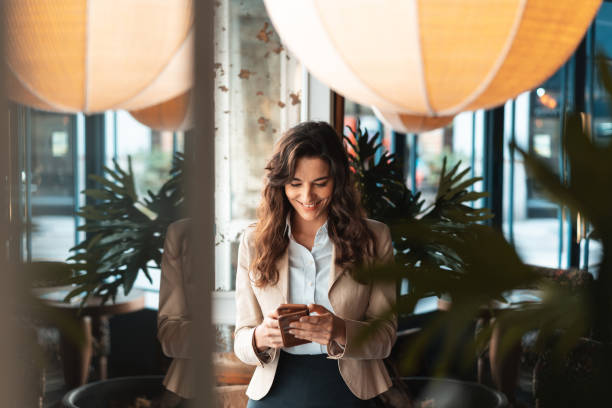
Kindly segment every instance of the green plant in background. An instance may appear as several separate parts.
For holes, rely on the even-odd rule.
[[[182,186],[183,165],[184,159],[183,154],[177,153],[168,179],[156,194],[149,190],[147,196],[140,200],[136,192],[130,157],[127,171],[123,170],[118,163],[114,161],[114,169],[104,168],[106,177],[91,174],[89,178],[99,183],[101,188],[84,190],[85,195],[96,202],[82,207],[78,213],[86,222],[77,229],[87,233],[87,239],[71,249],[74,254],[68,258],[79,272],[70,282],[77,285],[66,297],[67,301],[76,296],[83,294],[82,304],[92,295],[100,297],[105,302],[116,297],[119,288],[122,287],[125,294],[130,292],[140,271],[151,281],[149,266],[151,260],[158,268],[160,264],[165,233],[169,224],[180,218],[183,211],[184,192]]]
[[[434,374],[441,375],[447,373],[451,364],[464,363],[466,367],[474,362],[491,335],[492,327],[483,329],[477,337],[465,335],[474,329],[474,322],[495,300],[504,302],[507,292],[516,288],[534,286],[539,278],[534,271],[523,264],[513,248],[505,240],[502,235],[483,223],[493,216],[488,208],[475,208],[474,204],[489,194],[473,191],[473,187],[481,178],[468,178],[469,168],[460,169],[460,162],[448,169],[445,157],[442,161],[434,202],[425,208],[420,192],[412,192],[406,187],[396,158],[388,153],[376,154],[383,147],[365,133],[358,131],[353,134],[354,141],[346,140],[354,152],[350,160],[362,198],[363,204],[369,216],[384,222],[390,227],[395,251],[395,263],[377,268],[374,272],[366,269],[358,272],[364,280],[371,278],[396,282],[408,280],[408,291],[400,295],[394,308],[388,312],[408,317],[412,314],[419,299],[431,296],[446,297],[452,301],[452,311],[434,315],[417,336],[408,343],[409,347],[399,352],[403,359],[399,365],[400,372],[414,372],[421,358],[433,344],[439,344],[439,352],[432,364]],[[367,330],[362,333],[364,339],[369,334]],[[459,356],[464,356],[463,361],[457,361]]]
[[[351,131],[353,138],[345,137],[346,142],[350,147],[349,153],[350,163],[361,195],[362,203],[369,217],[379,220],[390,226],[396,255],[396,263],[402,267],[398,274],[387,269],[393,279],[409,279],[409,294],[400,297],[398,304],[400,313],[410,314],[419,298],[434,295],[440,296],[447,293],[466,267],[465,262],[449,243],[449,239],[456,239],[470,231],[469,226],[489,219],[493,216],[487,208],[474,208],[468,204],[487,196],[484,192],[469,191],[481,178],[465,178],[471,169],[459,170],[460,162],[448,170],[445,158],[442,162],[442,168],[434,203],[425,209],[420,192],[413,192],[406,187],[400,165],[395,155],[385,152],[377,134],[371,138],[366,131],[362,133],[358,126],[356,132]]]
[[[422,210],[423,202],[420,198],[420,193],[415,194],[405,186],[401,165],[394,154],[387,153],[380,142],[378,132],[371,138],[366,129],[362,134],[358,122],[356,132],[348,127],[353,137],[344,136],[344,140],[349,147],[349,165],[354,174],[358,189],[361,195],[362,204],[371,218],[384,222],[391,221],[399,217],[416,217]]]

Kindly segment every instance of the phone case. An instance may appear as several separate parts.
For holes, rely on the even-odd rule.
[[[289,326],[291,322],[299,320],[302,316],[308,316],[309,312],[307,306],[302,304],[282,304],[277,309],[279,316],[278,320],[284,347],[290,347],[310,343],[310,340],[298,339],[287,331],[291,330]]]

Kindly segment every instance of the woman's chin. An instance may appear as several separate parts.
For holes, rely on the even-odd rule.
[[[322,215],[320,210],[314,211],[310,211],[302,209],[298,209],[300,210],[297,210],[297,214],[305,221],[314,221],[318,219],[320,219],[321,215]]]

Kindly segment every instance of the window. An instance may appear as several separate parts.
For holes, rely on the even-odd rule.
[[[483,124],[484,116],[482,110],[475,113],[469,112],[461,113],[454,118],[452,123],[445,127],[418,134],[411,135],[409,139],[409,148],[414,150],[413,169],[408,186],[413,190],[420,191],[425,202],[425,207],[433,203],[437,189],[444,157],[447,159],[447,166],[453,166],[460,161],[462,167],[471,167],[470,177],[483,176]],[[474,186],[479,192],[483,187],[481,181]]]
[[[504,231],[508,240],[515,245],[517,251],[524,261],[531,264],[553,267],[567,267],[567,219],[569,213],[550,200],[543,189],[526,173],[520,154],[509,150],[507,146],[513,139],[521,149],[535,153],[542,159],[559,175],[565,175],[561,142],[563,111],[566,101],[566,68],[562,68],[548,80],[532,91],[522,94],[515,100],[507,103],[505,109],[505,146],[504,155],[505,169]]]
[[[587,47],[587,82],[585,90],[586,111],[591,119],[590,126],[593,137],[596,142],[602,144],[608,144],[612,142],[612,103],[608,99],[599,78],[595,65],[595,52],[602,52],[606,59],[608,68],[612,65],[612,4],[608,2],[603,2],[593,24],[593,28],[587,37],[589,41]],[[590,270],[601,261],[602,252],[601,243],[588,238],[589,226],[586,227],[587,238],[581,242],[582,256],[580,265]]]
[[[125,169],[128,164],[128,155],[131,159],[137,192],[140,197],[145,196],[149,190],[156,192],[169,177],[168,173],[171,168],[174,153],[183,151],[184,143],[184,132],[159,131],[153,130],[137,121],[127,111],[113,111],[105,113],[106,149],[106,165],[112,168],[112,160],[114,159]]]
[[[75,186],[77,175],[76,167],[78,162],[76,115],[44,112],[16,106],[11,107],[23,126],[19,126],[21,158],[20,168],[22,173],[23,191],[22,200],[24,211],[24,217],[29,226],[25,232],[23,254],[24,259],[35,260],[64,261],[69,254],[69,249],[75,244],[76,230],[74,211],[77,204],[77,190]]]

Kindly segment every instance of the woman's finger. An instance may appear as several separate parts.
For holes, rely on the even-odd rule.
[[[312,331],[314,332],[324,330],[326,329],[323,326],[315,324],[313,324],[305,322],[295,322],[290,325],[290,328],[295,329],[303,330],[304,331]]]
[[[268,317],[274,319],[278,319],[279,315],[278,316],[278,311],[275,309],[268,313],[266,317]]]
[[[306,316],[301,318],[300,318],[299,322],[304,322],[313,324],[317,324],[322,320],[323,320],[321,316]]]
[[[324,337],[331,334],[331,332],[327,330],[314,330],[307,328],[295,328],[297,329],[292,329],[288,332],[292,334],[297,333],[302,336],[306,336],[309,338],[318,337],[316,336]]]
[[[265,318],[267,319],[264,319],[265,326],[266,326],[270,328],[279,328],[279,325],[278,320],[270,318]]]
[[[330,334],[320,332],[318,333],[300,330],[295,330],[294,335],[295,337],[315,342],[319,344],[326,345],[329,343],[331,336]]]
[[[333,325],[331,319],[320,319],[318,320],[313,320],[294,322],[290,323],[290,328],[296,328],[305,330],[320,331],[332,331]]]

